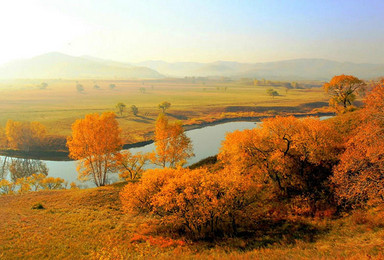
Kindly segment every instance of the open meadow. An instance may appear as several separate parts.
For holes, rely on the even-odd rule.
[[[65,137],[71,134],[71,126],[76,119],[83,118],[86,114],[110,111],[116,112],[119,124],[123,131],[123,138],[126,143],[140,142],[151,138],[147,135],[154,130],[154,123],[160,111],[158,105],[164,101],[171,102],[171,107],[166,111],[171,120],[182,120],[184,124],[199,124],[225,118],[282,114],[282,112],[301,113],[309,112],[314,108],[328,106],[328,98],[321,87],[304,89],[287,89],[282,86],[254,86],[252,80],[241,81],[217,80],[194,80],[190,78],[183,79],[106,81],[100,80],[26,80],[4,81],[0,82],[0,101],[1,107],[0,126],[4,126],[9,119],[19,121],[37,121],[47,126],[49,134]],[[126,106],[122,116],[118,112],[116,106],[119,102],[123,102]],[[279,95],[274,97],[267,94],[266,90],[270,88],[276,89]],[[131,111],[132,104],[136,106],[139,112],[135,117]],[[42,81],[49,85],[44,89],[40,88]],[[82,85],[85,91],[78,91],[76,85]],[[93,88],[96,84],[100,88]],[[111,89],[113,83],[116,87]]]

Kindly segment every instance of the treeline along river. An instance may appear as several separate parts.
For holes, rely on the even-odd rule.
[[[189,159],[187,165],[190,165],[210,156],[216,155],[219,151],[222,142],[225,138],[226,133],[235,131],[236,130],[242,130],[255,128],[261,122],[228,122],[230,123],[225,123],[201,128],[187,131],[186,134],[191,140],[193,145],[193,151],[195,156]],[[77,179],[78,174],[76,169],[77,165],[77,161],[64,161],[42,160],[46,165],[48,169],[48,176],[53,177],[61,177],[69,183],[74,182],[84,188],[89,187],[93,187],[94,185],[91,181],[81,182]],[[152,143],[141,147],[131,148],[130,150],[132,154],[140,152],[145,153],[150,152],[155,150],[155,145]],[[112,183],[118,181],[119,179],[117,174],[111,174],[109,177],[109,182]],[[156,167],[155,165],[147,165],[146,169]],[[320,117],[320,119],[325,119],[330,117],[325,115],[324,117]],[[4,159],[3,155],[0,159]]]

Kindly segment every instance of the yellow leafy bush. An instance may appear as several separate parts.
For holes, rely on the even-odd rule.
[[[212,173],[202,168],[193,170],[181,168],[177,169],[169,169],[158,169],[145,172],[140,182],[128,184],[121,192],[121,198],[124,209],[131,212],[148,213],[153,216],[161,218],[162,224],[167,225],[171,230],[183,232],[189,236],[195,238],[209,237],[219,235],[236,233],[238,229],[244,222],[252,211],[253,204],[257,199],[260,186],[256,185],[250,176],[243,175],[233,171],[226,169],[216,173]]]

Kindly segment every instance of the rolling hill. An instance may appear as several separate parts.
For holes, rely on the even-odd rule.
[[[34,57],[30,59],[14,61],[0,66],[0,78],[44,78],[48,79],[53,78],[76,79],[80,78],[111,79],[151,78],[161,78],[164,76],[152,69],[141,66],[137,66],[85,56],[81,57],[76,57],[63,54],[61,53],[53,52]]]
[[[28,59],[15,61],[0,66],[0,78],[49,78],[76,79],[81,78],[85,79],[89,78],[94,79],[150,79],[168,77],[220,77],[243,78],[263,78],[273,80],[328,80],[335,75],[346,74],[350,74],[365,79],[370,79],[384,76],[384,64],[353,63],[349,62],[340,62],[322,59],[298,59],[272,62],[256,63],[242,63],[230,61],[218,61],[209,63],[189,62],[176,62],[172,63],[159,60],[155,61],[146,61],[138,63],[128,63],[102,59],[89,56],[84,56],[76,57],[56,52],[52,52]]]
[[[279,80],[328,80],[335,75],[344,74],[350,74],[362,78],[367,79],[384,76],[384,64],[375,64],[343,62],[339,62],[322,59],[297,59],[291,60],[273,62],[257,63],[242,63],[227,61],[220,61],[209,63],[183,62],[171,63],[160,61],[148,61],[139,63],[136,65],[145,66],[154,69],[165,75],[174,77],[197,76],[213,76],[238,77],[263,78]]]

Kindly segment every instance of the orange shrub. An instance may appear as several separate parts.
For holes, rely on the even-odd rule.
[[[146,172],[139,183],[135,184],[131,183],[126,186],[121,193],[122,204],[126,210],[150,214],[161,218],[162,223],[168,226],[172,229],[182,231],[194,238],[198,238],[214,236],[223,233],[227,234],[236,233],[239,225],[243,223],[240,219],[245,220],[252,208],[252,204],[257,200],[260,187],[253,182],[250,176],[241,175],[236,172],[226,169],[221,172],[215,173],[208,172],[206,169],[197,169],[193,170],[180,168],[176,169],[150,170]]]

